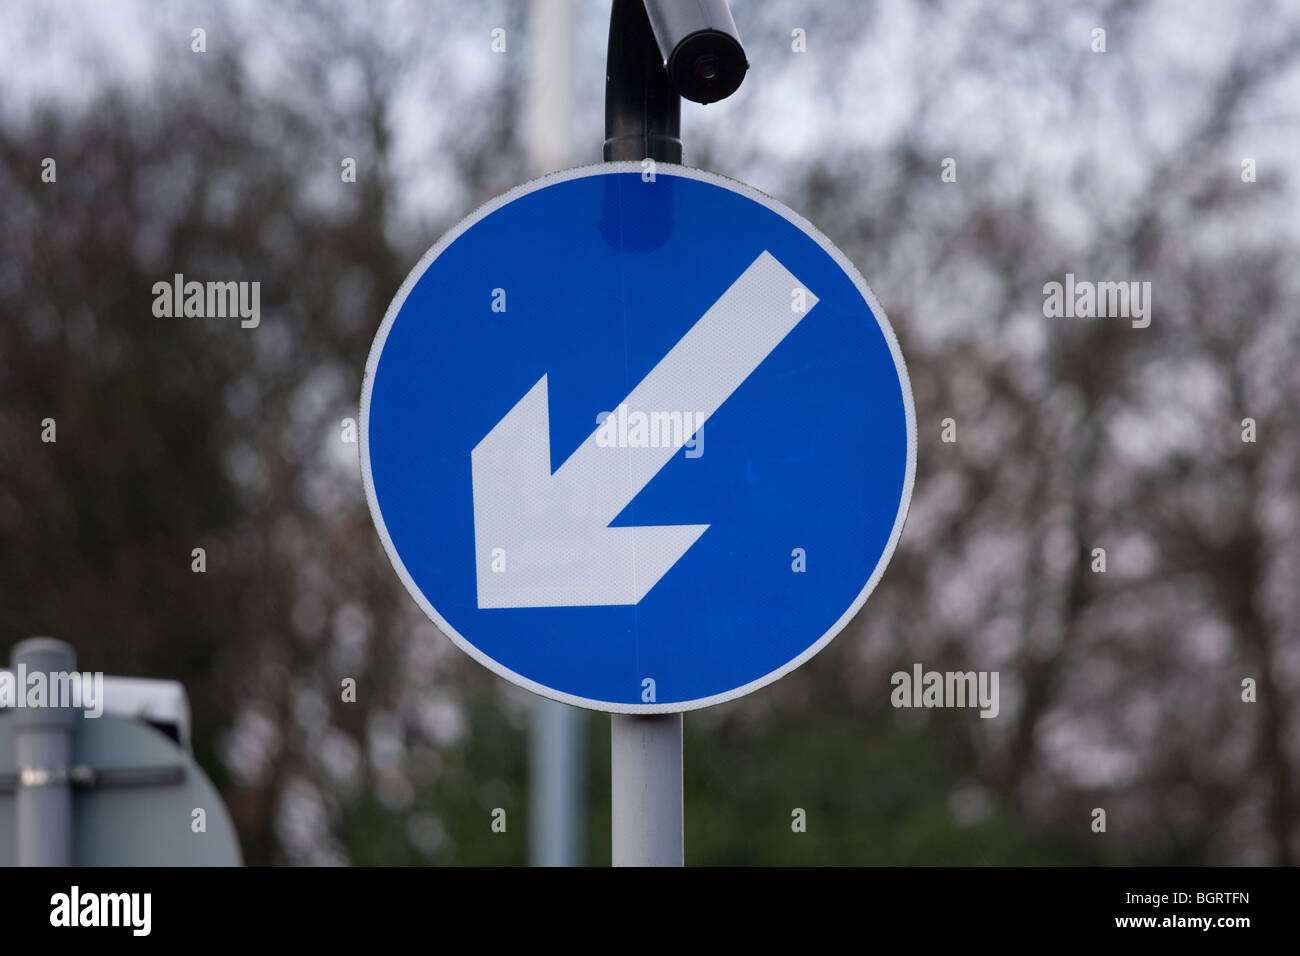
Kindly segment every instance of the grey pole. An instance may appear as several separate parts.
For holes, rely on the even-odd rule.
[[[585,804],[585,750],[583,714],[574,707],[538,697],[532,717],[529,780],[529,853],[532,866],[577,866],[583,863]],[[528,92],[528,149],[531,171],[538,176],[573,165],[573,78],[574,12],[571,0],[531,0],[529,33],[531,58]]]
[[[18,866],[73,866],[73,845],[72,794],[70,777],[74,727],[78,712],[69,707],[42,706],[38,707],[16,706],[13,711],[18,784],[15,796],[17,859]],[[17,682],[19,674],[31,675],[40,672],[48,676],[55,673],[71,674],[75,667],[75,652],[67,643],[47,637],[34,637],[18,643],[11,651],[11,664]],[[47,683],[47,704],[55,702],[52,683]],[[25,695],[27,689],[24,681],[15,684],[16,695]]]
[[[612,0],[606,72],[604,160],[609,161],[639,161],[647,157],[658,162],[681,163],[680,95],[699,102],[712,102],[730,95],[739,85],[748,67],[726,0]],[[684,860],[683,758],[682,713],[647,716],[611,715],[611,773],[612,861],[615,866],[683,866]]]
[[[585,782],[583,716],[576,708],[540,697],[536,702],[533,717],[530,762],[530,859],[533,866],[580,866],[584,857]]]
[[[611,715],[612,821],[612,861],[614,866],[682,866],[684,862],[684,821],[683,796],[682,715],[678,713],[653,716]]]
[[[611,714],[611,788],[612,862],[614,866],[683,866],[684,858],[682,714],[642,716]],[[605,161],[649,159],[681,163],[680,98],[669,82],[643,0],[616,0],[612,3],[606,78],[606,120]]]

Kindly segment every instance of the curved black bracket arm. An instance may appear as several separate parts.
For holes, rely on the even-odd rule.
[[[606,79],[606,136],[603,155],[606,161],[651,159],[679,164],[682,159],[680,124],[681,95],[703,104],[723,99],[738,88],[748,67],[726,0],[612,0]]]

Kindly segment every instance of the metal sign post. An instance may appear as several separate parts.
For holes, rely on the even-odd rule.
[[[240,866],[241,852],[232,822],[216,790],[189,753],[189,707],[183,688],[174,682],[116,678],[76,671],[72,645],[50,637],[32,637],[13,646],[11,668],[0,673],[0,866]]]
[[[500,676],[547,698],[612,714],[613,860],[618,865],[683,864],[682,713],[752,693],[801,665],[843,630],[877,584],[901,534],[915,470],[916,417],[898,343],[867,283],[840,250],[796,212],[745,184],[680,164],[679,96],[707,103],[734,92],[747,66],[724,1],[616,0],[611,18],[605,163],[543,176],[486,203],[442,237],[411,272],[387,311],[368,358],[360,415],[361,473],[377,533],[405,587],[443,634]]]
[[[611,714],[611,786],[612,862],[614,866],[684,866],[683,714],[674,713],[648,716]]]
[[[585,714],[576,708],[542,697],[535,698],[532,716],[529,762],[529,855],[532,866],[578,866],[584,861],[585,764]],[[532,0],[530,21],[531,73],[528,87],[529,103],[528,154],[532,172],[539,175],[572,166],[574,8],[572,0]]]
[[[611,817],[613,866],[684,866],[683,719],[681,713],[647,716],[611,714]],[[605,161],[639,161],[645,158],[679,164],[683,158],[680,134],[680,96],[672,89],[642,0],[613,0],[607,57]]]
[[[73,809],[71,773],[75,722],[81,715],[71,707],[50,701],[44,706],[15,709],[14,750],[17,764],[15,808],[16,816],[17,864],[21,866],[71,866],[73,862]],[[15,671],[46,675],[73,672],[75,661],[71,647],[63,642],[43,637],[36,637],[18,643],[12,650],[12,664]]]
[[[682,65],[672,75],[702,84],[704,102],[724,98],[737,88],[748,66],[725,0],[695,5],[614,0],[611,12],[606,79],[606,137],[603,153],[605,161],[681,162],[680,97],[669,77],[669,62]],[[612,863],[616,866],[684,866],[683,718],[681,712],[648,716],[611,714],[611,795]],[[687,40],[699,51],[692,61]],[[656,17],[652,26],[647,4]]]

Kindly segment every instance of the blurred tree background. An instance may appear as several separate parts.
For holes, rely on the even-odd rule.
[[[752,72],[734,99],[683,110],[687,162],[750,182],[808,216],[860,266],[897,330],[914,386],[920,441],[916,490],[899,552],[863,612],[818,658],[759,694],[685,718],[688,863],[1295,863],[1300,857],[1300,640],[1300,259],[1297,255],[1300,11],[1288,4],[734,1]],[[526,2],[392,2],[372,4],[18,3],[7,9],[0,63],[0,618],[8,640],[49,633],[75,645],[81,668],[182,680],[193,701],[196,755],[226,796],[250,864],[493,864],[526,862],[528,695],[494,678],[442,638],[401,588],[372,528],[345,419],[356,419],[365,358],[388,302],[427,246],[477,204],[528,178],[523,117],[529,51]],[[930,669],[1000,671],[1002,712],[893,710],[888,676],[917,662]],[[1152,325],[1044,318],[1043,283],[1078,278],[1151,281]],[[173,277],[261,282],[262,323],[154,317],[152,285]],[[576,137],[599,160],[607,2],[578,0]],[[608,863],[608,717],[588,716],[589,860]],[[492,808],[507,809],[508,832],[491,832]],[[1107,809],[1107,833],[1091,832],[1093,807]],[[194,547],[206,549],[207,573],[190,571]],[[793,809],[807,810],[807,833],[791,832]],[[57,443],[41,442],[43,419],[56,419]],[[358,681],[357,703],[339,699],[347,677]],[[1107,549],[1106,573],[1090,569],[1095,547]],[[1242,679],[1257,682],[1257,702],[1242,702]],[[44,158],[57,161],[57,182],[41,181]],[[193,28],[206,29],[206,53],[192,51]],[[1243,418],[1256,421],[1257,442],[1242,442]]]

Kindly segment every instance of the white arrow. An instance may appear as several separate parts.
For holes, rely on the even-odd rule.
[[[707,529],[708,525],[608,527],[677,452],[677,447],[601,447],[597,427],[553,474],[551,469],[547,379],[544,375],[471,452],[478,603],[479,608],[636,605]],[[770,254],[764,250],[622,402],[634,411],[695,411],[697,428],[712,415],[788,334],[819,300]]]

